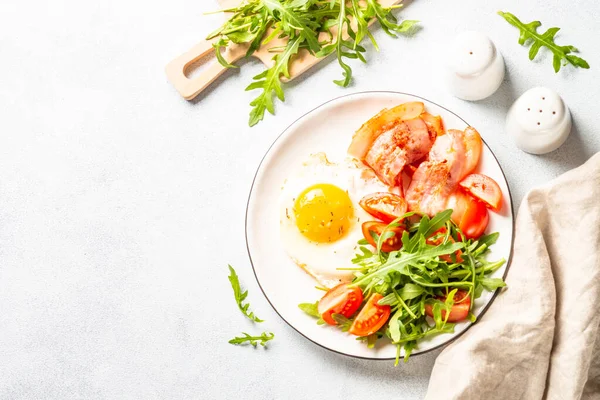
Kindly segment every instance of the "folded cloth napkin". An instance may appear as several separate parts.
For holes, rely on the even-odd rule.
[[[446,348],[436,360],[430,381],[426,400],[467,399],[558,399],[600,399],[600,152],[582,166],[566,173],[549,184],[531,191],[524,200],[518,212],[512,261],[506,280],[508,287],[502,290],[484,316],[466,333]]]

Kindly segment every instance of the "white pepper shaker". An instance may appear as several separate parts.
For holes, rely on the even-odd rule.
[[[492,95],[500,86],[503,80],[505,73],[504,59],[492,41],[484,34],[474,31],[467,31],[458,35],[450,45],[446,52],[445,80],[452,94],[460,99],[473,101],[483,99]]]
[[[569,109],[559,94],[550,89],[542,87],[537,87],[527,91],[517,99],[509,111],[506,122],[507,133],[514,139],[517,146],[523,151],[534,154],[542,154],[550,152],[561,146],[569,136],[572,125],[571,115]]]

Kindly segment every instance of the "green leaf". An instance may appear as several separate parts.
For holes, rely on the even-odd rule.
[[[402,315],[402,310],[400,309],[394,313],[390,319],[388,325],[389,332],[391,337],[392,341],[396,342],[400,340],[401,339],[401,335],[400,326],[399,320]]]
[[[484,288],[482,284],[481,283],[477,283],[474,290],[474,297],[475,299],[480,298]]]
[[[309,315],[318,318],[322,317],[318,311],[318,301],[314,303],[302,303],[297,306],[304,312]]]
[[[336,313],[332,314],[332,317],[339,327],[343,332],[347,332],[350,328],[352,324],[353,321],[344,316],[340,314],[334,314]]]
[[[318,311],[318,301],[314,303],[302,303],[298,305],[298,306],[302,311],[311,316],[317,318],[317,324],[322,326],[325,322],[321,317],[320,313]]]
[[[227,47],[229,43],[226,39],[222,38],[221,39],[213,44],[213,46],[215,50],[215,55],[219,63],[223,66],[227,68],[238,68],[238,67],[234,65],[229,63],[223,56],[221,50],[223,48]]]
[[[417,253],[407,253],[403,252],[397,253],[396,257],[390,257],[387,262],[378,269],[354,281],[351,285],[364,285],[373,286],[373,282],[382,278],[391,272],[398,272],[407,275],[409,274],[408,267],[417,263],[427,261],[435,257],[447,254],[451,254],[464,247],[464,243],[447,243],[436,247],[430,246],[422,251]]]
[[[496,232],[491,234],[485,235],[479,238],[477,242],[478,242],[478,246],[480,246],[484,245],[489,248],[492,245],[496,243],[499,237],[499,234],[500,233]]]
[[[234,294],[235,299],[239,309],[247,318],[255,322],[264,322],[260,319],[248,310],[250,304],[242,304],[248,295],[248,290],[242,292],[238,276],[235,271],[231,265],[229,265],[230,274],[228,277],[232,287]]]
[[[297,34],[299,38],[307,43],[309,50],[313,53],[318,52],[321,47],[318,41],[318,33],[313,29],[314,25],[311,20],[305,13],[299,12],[295,9],[305,6],[306,1],[301,3],[295,1],[290,4],[286,4],[278,0],[262,0],[262,2],[270,13],[272,17],[281,21],[283,28],[290,36],[293,40],[293,35]]]
[[[367,343],[367,347],[371,349],[374,348],[375,345],[377,340],[378,340],[378,336],[376,333],[368,336],[367,337],[366,339]]]
[[[379,300],[377,304],[380,305],[390,305],[392,306],[398,304],[398,301],[395,293],[390,293]]]
[[[506,284],[502,279],[498,278],[482,278],[480,281],[481,285],[488,291],[493,291],[501,287],[506,287]]]
[[[561,69],[561,61],[570,64],[577,68],[589,69],[589,64],[584,60],[569,53],[579,51],[573,46],[560,46],[555,43],[554,39],[560,28],[554,27],[550,28],[545,32],[541,34],[536,31],[541,25],[541,21],[534,21],[526,24],[521,21],[514,15],[510,13],[499,11],[498,14],[502,16],[508,23],[519,29],[520,33],[518,44],[525,45],[530,39],[532,43],[529,54],[529,59],[533,61],[541,47],[545,47],[553,53],[553,67],[556,73]]]
[[[304,303],[298,304],[298,308],[300,309],[312,317],[321,318],[321,314],[319,314],[319,302],[317,301],[313,303]]]
[[[351,260],[352,263],[363,267],[366,269],[377,266],[381,265],[381,262],[379,256],[371,251],[368,247],[360,246],[358,250],[361,251],[355,254],[355,258]]]
[[[445,226],[445,225],[450,219],[453,212],[453,209],[448,209],[437,214],[430,220],[428,225],[427,230],[424,234],[425,237],[428,237],[440,229]]]
[[[406,283],[398,292],[403,301],[404,300],[409,300],[418,297],[424,293],[425,293],[425,289],[421,286],[416,284],[410,283]]]
[[[250,113],[249,125],[253,126],[263,119],[265,111],[268,111],[274,115],[273,96],[274,93],[281,101],[284,101],[283,90],[281,86],[281,76],[289,77],[289,62],[292,56],[297,54],[302,38],[296,37],[289,42],[283,52],[274,56],[274,66],[252,78],[256,81],[249,85],[246,90],[262,89],[262,93],[249,104],[253,107]]]
[[[417,347],[417,341],[415,340],[411,341],[409,341],[405,343],[404,347],[405,353],[404,359],[404,363],[407,363],[409,360],[410,356],[412,353],[413,349]]]
[[[247,334],[249,333],[242,332],[244,336],[240,337],[236,337],[228,341],[230,344],[239,345],[245,345],[249,344],[256,348],[259,343],[262,347],[266,346],[267,342],[274,338],[274,334],[272,333],[263,332],[260,336],[254,336]]]

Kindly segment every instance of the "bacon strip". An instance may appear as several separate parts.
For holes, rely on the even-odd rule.
[[[419,118],[415,118],[397,124],[387,131],[379,135],[375,140],[367,153],[364,161],[368,165],[375,171],[380,179],[385,183],[391,186],[396,186],[402,184],[399,180],[401,172],[406,165],[414,162],[424,157],[428,152],[433,144],[434,138],[430,135],[426,124]]]
[[[391,109],[384,109],[361,126],[355,133],[348,149],[349,154],[361,160],[364,160],[369,150],[377,138],[382,134],[386,132],[402,121],[409,120],[417,117],[424,112],[424,104],[421,102],[407,102],[399,105]]]
[[[438,137],[429,154],[429,159],[421,164],[415,172],[406,194],[409,210],[433,216],[435,214],[446,209],[448,200],[457,188],[459,182],[467,175],[473,171],[479,160],[482,145],[480,136],[474,128],[469,127],[465,132],[454,130],[449,130],[446,135]]]

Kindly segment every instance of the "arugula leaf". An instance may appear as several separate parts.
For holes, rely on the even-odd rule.
[[[350,328],[352,324],[353,321],[344,316],[343,315],[334,313],[333,315],[332,313],[332,317],[337,323],[339,327],[343,332],[347,332]]]
[[[344,79],[336,80],[332,81],[336,84],[343,87],[347,87],[350,83],[352,78],[352,69],[343,61],[343,57],[354,59],[359,59],[366,64],[366,60],[362,54],[367,50],[364,47],[360,46],[356,40],[356,34],[352,28],[349,20],[346,15],[346,9],[345,5],[341,5],[338,19],[337,32],[337,39],[335,43],[336,56],[339,64],[343,70]],[[355,39],[354,42],[343,39],[344,27],[345,26],[350,37]]]
[[[240,285],[238,276],[232,266],[228,265],[230,271],[230,275],[228,277],[231,284],[238,307],[240,310],[246,317],[255,322],[264,322],[252,313],[248,311],[249,303],[243,304],[243,300],[244,301],[248,295],[248,290],[242,292]]]
[[[500,233],[496,232],[491,234],[485,235],[479,238],[477,241],[480,246],[484,245],[489,248],[492,245],[496,243],[499,237],[499,234]]]
[[[409,275],[408,267],[417,263],[427,261],[431,259],[442,255],[451,254],[464,247],[464,243],[447,243],[435,247],[431,245],[417,253],[395,252],[390,254],[396,254],[396,257],[390,257],[387,262],[378,269],[352,282],[352,286],[367,285],[367,288],[373,286],[377,280],[394,271],[402,274]]]
[[[411,283],[407,283],[399,290],[399,294],[403,301],[404,300],[408,300],[413,299],[425,293],[425,289],[421,286],[416,284]]]
[[[381,264],[379,256],[371,251],[370,249],[364,246],[359,246],[360,253],[355,253],[355,258],[351,260],[352,263],[359,265],[366,269],[372,268]]]
[[[317,324],[322,326],[325,322],[321,317],[320,313],[318,311],[318,301],[314,303],[302,303],[297,306],[304,312],[309,315],[318,319]]]
[[[388,324],[388,328],[392,341],[396,342],[400,340],[401,338],[400,324],[399,320],[402,315],[402,310],[399,309],[392,315],[390,319]]]
[[[489,291],[493,291],[501,287],[506,287],[506,284],[502,279],[498,278],[482,278],[480,281],[481,285],[487,290]]]
[[[244,336],[242,337],[236,337],[228,341],[231,344],[238,345],[249,344],[256,348],[259,343],[262,347],[266,346],[267,342],[274,338],[274,333],[268,333],[264,332],[259,336],[254,336],[247,334],[249,333],[242,332]]]
[[[273,18],[281,21],[283,31],[299,35],[302,41],[306,42],[309,50],[313,53],[318,52],[321,47],[318,41],[318,33],[312,28],[318,28],[319,25],[312,21],[306,13],[296,12],[296,9],[300,8],[309,2],[305,1],[297,1],[287,4],[283,3],[279,0],[261,0]]]
[[[554,71],[558,73],[562,65],[570,64],[577,68],[590,69],[589,64],[583,59],[572,54],[579,51],[572,45],[560,46],[555,43],[554,39],[557,33],[561,29],[556,27],[550,28],[542,34],[537,32],[537,28],[541,26],[541,21],[533,21],[526,24],[522,22],[514,15],[510,13],[499,11],[498,14],[504,18],[508,23],[519,29],[520,35],[518,43],[524,46],[529,39],[532,43],[529,54],[529,59],[533,61],[541,47],[547,47],[553,54],[553,63]]]
[[[318,301],[314,303],[302,303],[297,306],[302,310],[302,311],[311,316],[318,318],[320,318],[320,315],[318,311]]]
[[[424,233],[425,238],[430,236],[443,227],[444,227],[447,222],[450,221],[453,211],[452,209],[448,209],[437,214],[430,220],[426,230]]]
[[[418,341],[414,340],[413,341],[409,341],[404,344],[405,355],[404,358],[404,363],[408,362],[413,349],[417,347],[417,342]],[[395,366],[397,365],[398,361],[397,359],[396,362]]]
[[[298,52],[299,46],[302,40],[299,36],[290,41],[283,52],[274,56],[275,65],[252,78],[256,81],[252,83],[246,88],[246,91],[257,89],[263,89],[262,93],[249,104],[254,107],[250,113],[249,125],[254,126],[264,118],[265,109],[274,115],[273,92],[281,101],[285,100],[283,91],[280,80],[282,75],[289,79],[289,59]]]
[[[375,334],[374,334],[367,336],[366,340],[367,342],[367,347],[370,349],[374,348],[376,343],[379,338],[379,337],[376,332]]]

